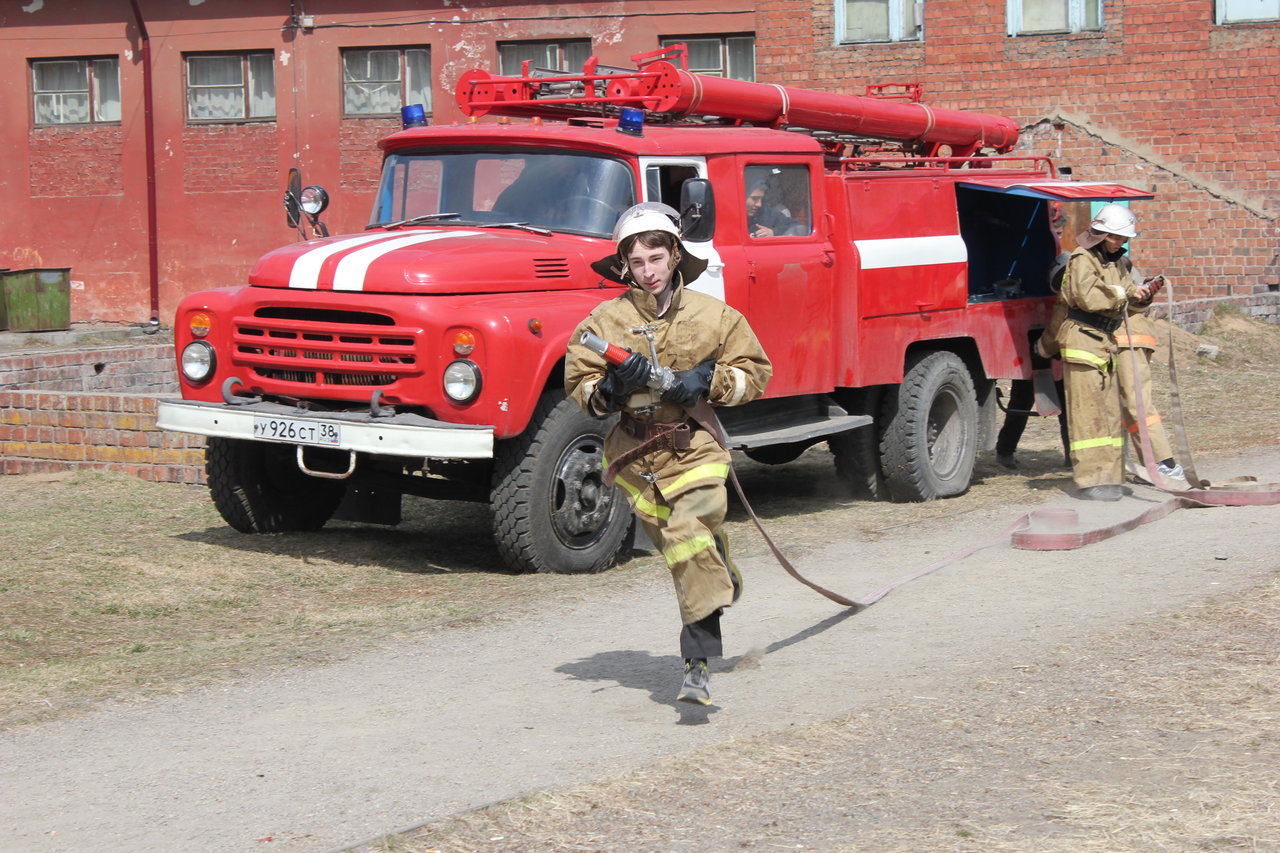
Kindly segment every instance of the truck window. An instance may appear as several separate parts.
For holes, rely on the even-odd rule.
[[[684,182],[689,179],[698,177],[698,170],[693,165],[649,165],[646,170],[646,199],[650,201],[659,201],[679,210],[680,194]]]
[[[446,221],[454,225],[518,222],[554,230],[608,237],[619,214],[635,203],[635,174],[624,162],[610,158],[539,151],[517,152],[505,148],[502,152],[398,152],[386,156],[383,175],[370,227],[433,213],[455,214]]]
[[[744,212],[748,237],[755,239],[766,239],[774,237],[806,235],[812,232],[811,203],[808,168],[801,165],[751,165],[744,170],[744,190],[746,202]]]

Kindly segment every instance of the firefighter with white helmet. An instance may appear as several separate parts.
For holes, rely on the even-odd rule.
[[[1140,435],[1138,398],[1140,393],[1157,470],[1163,477],[1175,481],[1169,485],[1185,485],[1183,469],[1174,460],[1171,444],[1153,400],[1150,361],[1157,343],[1153,322],[1145,315],[1154,297],[1164,285],[1163,275],[1143,280],[1134,272],[1130,263],[1130,272],[1138,296],[1129,300],[1127,325],[1117,329],[1114,336],[1118,352],[1115,364],[1123,427],[1127,431],[1131,448],[1139,464],[1144,464]],[[1090,229],[1127,238],[1136,237],[1136,220],[1131,211],[1121,205],[1109,204],[1100,209]]]
[[[1123,434],[1118,377],[1119,348],[1115,335],[1122,328],[1125,305],[1149,306],[1154,291],[1151,286],[1134,281],[1132,263],[1126,254],[1125,243],[1137,234],[1136,218],[1126,206],[1113,203],[1102,206],[1086,229],[1077,236],[1078,247],[1071,254],[1062,283],[1057,310],[1044,337],[1051,338],[1040,351],[1049,356],[1055,344],[1064,362],[1064,379],[1072,469],[1078,497],[1094,500],[1117,500],[1123,496]]]
[[[720,613],[738,598],[742,579],[731,562],[721,527],[727,510],[726,480],[731,455],[685,411],[704,399],[717,406],[739,405],[761,396],[772,373],[772,366],[744,317],[725,302],[687,288],[706,268],[707,262],[689,252],[680,239],[676,211],[665,205],[647,202],[623,212],[613,233],[617,251],[591,265],[603,278],[628,285],[627,291],[595,308],[572,335],[565,370],[565,391],[589,413],[598,417],[620,411],[619,422],[605,438],[605,458],[645,530],[661,550],[674,581],[682,624],[680,644],[685,664],[684,680],[677,699],[710,705],[708,658],[722,656]],[[580,343],[584,331],[633,352],[616,367]],[[660,367],[673,371],[668,387],[652,380]],[[648,357],[656,349],[657,366]]]

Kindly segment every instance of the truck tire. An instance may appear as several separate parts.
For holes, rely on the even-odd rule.
[[[317,530],[333,516],[343,497],[346,487],[344,482],[307,476],[297,469],[295,446],[213,437],[209,437],[206,446],[206,476],[215,507],[230,526],[243,533],[274,533]]]
[[[604,437],[612,422],[590,417],[560,390],[544,392],[524,433],[496,444],[491,497],[496,543],[505,565],[518,572],[592,573],[603,570],[615,560],[631,523],[631,510],[619,490],[603,484]]]
[[[881,443],[881,465],[889,495],[895,502],[924,501],[961,494],[969,487],[974,466],[978,432],[976,395],[973,380],[963,361],[951,351],[919,352],[909,359],[902,384],[885,394]]]
[[[873,423],[828,438],[828,447],[832,455],[837,476],[852,497],[873,500],[886,500],[889,496],[881,466],[879,413],[883,394],[880,386],[851,391],[838,401],[852,414],[866,414],[874,418]]]

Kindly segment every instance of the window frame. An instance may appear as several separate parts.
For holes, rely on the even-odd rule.
[[[1280,21],[1280,2],[1276,2],[1276,11],[1261,17],[1229,17],[1228,12],[1230,0],[1215,0],[1215,21],[1216,25],[1229,26],[1243,24],[1249,24],[1268,23]]]
[[[1007,35],[1014,37],[1059,34],[1072,34],[1088,32],[1100,32],[1105,30],[1106,20],[1103,0],[1060,0],[1067,4],[1067,24],[1066,29],[1026,30],[1022,28],[1023,6],[1024,0],[1007,0],[1006,6],[1007,18]],[[1089,4],[1096,4],[1097,22],[1096,26],[1088,25],[1087,8]]]
[[[555,48],[557,56],[555,68],[564,73],[581,72],[582,63],[575,64],[568,62],[568,46],[573,45],[579,47],[586,45],[585,59],[593,55],[594,43],[590,37],[585,38],[535,39],[524,39],[499,41],[494,45],[498,60],[499,74],[503,76],[519,76],[521,72],[520,66],[510,69],[504,64],[503,47],[526,46],[540,46],[544,48]]]
[[[689,44],[693,42],[719,42],[720,63],[717,70],[695,68],[691,62],[689,72],[749,82],[756,82],[756,56],[757,40],[754,32],[741,32],[739,33],[709,34],[690,34],[678,36],[664,36],[659,39],[660,46],[664,48],[672,47],[678,44]],[[731,52],[729,48],[729,42],[735,40],[749,40],[751,49],[751,66],[749,76],[735,76]]]
[[[94,125],[120,125],[122,112],[120,72],[120,60],[118,55],[29,58],[28,63],[33,127],[89,126]],[[86,96],[88,118],[84,121],[40,121],[37,100],[40,96],[76,94],[82,93]],[[57,63],[83,63],[85,89],[37,90],[37,65]],[[113,118],[100,118],[104,101],[101,92],[101,77],[97,71],[99,63],[109,63],[113,65],[117,116]]]
[[[276,54],[274,50],[245,50],[241,51],[206,51],[183,53],[183,87],[186,106],[185,113],[187,125],[266,123],[278,121],[278,103],[275,74],[276,66]],[[239,58],[241,65],[241,80],[238,85],[241,90],[243,115],[236,117],[193,117],[191,97],[193,86],[191,79],[191,63],[192,59],[227,58]],[[253,81],[251,60],[256,57],[270,57],[272,109],[270,115],[251,115],[253,98]],[[196,89],[233,88],[232,84],[194,84]]]
[[[884,0],[887,7],[889,35],[887,39],[862,40],[846,39],[848,25],[848,0],[836,0],[834,9],[835,15],[835,31],[836,45],[880,44],[893,44],[901,42],[920,42],[924,41],[925,0]],[[906,7],[911,7],[913,20],[910,27],[906,19]]]
[[[426,102],[422,104],[425,113],[428,118],[433,114],[434,92],[434,84],[432,68],[432,51],[430,45],[421,45],[379,46],[355,46],[339,48],[339,57],[341,68],[341,95],[342,115],[343,119],[380,119],[390,117],[399,117],[399,109],[417,102],[410,100],[410,66],[408,54],[412,51],[422,51],[426,56],[425,86],[413,91],[425,90]],[[397,51],[398,55],[400,106],[391,112],[349,112],[347,108],[347,86],[351,83],[366,83],[375,81],[347,81],[346,57],[349,53],[360,52],[368,53]],[[386,83],[393,81],[376,81]]]

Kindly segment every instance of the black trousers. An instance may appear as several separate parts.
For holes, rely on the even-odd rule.
[[[996,444],[996,453],[1000,456],[1013,455],[1025,429],[1029,415],[1019,413],[1031,411],[1034,404],[1034,385],[1032,380],[1023,380],[1019,379],[1012,382],[1005,420],[998,434]],[[1055,387],[1063,410],[1058,417],[1064,456],[1070,465],[1069,442],[1063,380],[1056,380]]]
[[[704,659],[723,656],[723,650],[720,621],[722,610],[718,609],[711,614],[696,622],[684,625],[680,635],[681,656],[686,659]]]

